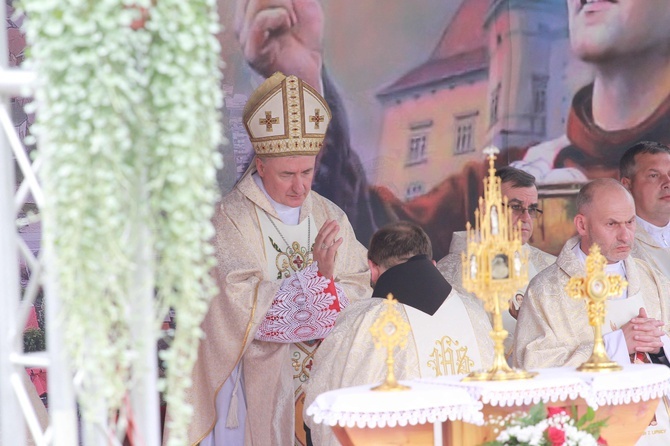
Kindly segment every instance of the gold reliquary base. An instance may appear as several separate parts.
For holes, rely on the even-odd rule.
[[[462,379],[462,381],[506,381],[531,379],[537,375],[537,372],[532,372],[520,369],[514,369],[509,366],[503,354],[503,341],[508,332],[502,331],[503,336],[495,336],[501,332],[493,331],[491,335],[495,342],[495,347],[496,353],[494,356],[492,367],[488,370],[479,370],[471,373]],[[498,312],[495,316],[500,319],[500,315]]]
[[[604,358],[596,357],[592,356],[588,361],[579,366],[576,370],[582,372],[613,372],[622,370],[622,366],[606,357]]]
[[[412,388],[411,387],[400,384],[396,382],[397,383],[391,383],[385,382],[375,387],[371,388],[372,391],[382,391],[386,392],[403,391],[409,390]]]
[[[505,369],[496,369],[485,371],[476,371],[471,373],[462,379],[462,381],[503,381],[532,379],[539,373],[517,369],[507,368]]]

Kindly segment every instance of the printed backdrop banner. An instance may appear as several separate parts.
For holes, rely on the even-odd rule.
[[[502,149],[498,165],[512,164],[536,175],[544,214],[536,223],[532,244],[555,254],[573,232],[574,195],[588,179],[604,176],[616,177],[619,158],[625,149],[641,139],[664,140],[667,130],[655,132],[670,85],[654,85],[665,89],[659,100],[629,127],[612,127],[613,131],[602,130],[612,124],[607,113],[622,115],[611,97],[592,105],[594,82],[597,88],[604,65],[629,71],[633,62],[610,49],[634,52],[636,43],[667,45],[670,36],[643,37],[663,1],[616,3],[583,6],[579,0],[320,0],[268,1],[218,0],[225,31],[221,38],[225,60],[226,126],[232,145],[226,149],[227,166],[221,177],[223,191],[229,189],[251,159],[252,151],[240,118],[247,96],[265,77],[277,70],[297,75],[322,90],[334,113],[324,150],[319,157],[314,188],[346,210],[360,240],[366,244],[373,230],[394,219],[412,220],[422,225],[433,239],[436,259],[447,254],[452,231],[462,230],[472,218],[485,173],[484,148],[491,143]],[[633,27],[626,49],[621,36]]]
[[[223,28],[221,35],[225,93],[224,126],[229,144],[223,147],[225,166],[218,177],[223,194],[231,189],[251,159],[252,149],[242,122],[242,111],[249,94],[274,71],[295,74],[323,92],[333,112],[324,150],[319,154],[314,189],[345,209],[363,245],[376,228],[396,219],[411,220],[423,226],[432,238],[436,260],[447,254],[452,232],[462,230],[473,217],[485,173],[484,148],[492,143],[502,149],[497,165],[515,164],[536,176],[543,215],[536,223],[532,244],[554,254],[573,233],[574,196],[588,179],[606,176],[616,177],[619,158],[628,147],[641,140],[669,141],[670,63],[666,54],[670,36],[668,0],[655,0],[583,3],[579,0],[289,0],[217,0]],[[16,22],[8,19],[10,64],[21,63],[25,42]],[[12,102],[15,125],[24,136],[32,119],[23,112],[23,99]]]

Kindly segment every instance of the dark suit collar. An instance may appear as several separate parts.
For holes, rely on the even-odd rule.
[[[390,293],[401,303],[410,306],[430,315],[434,314],[444,302],[451,291],[452,287],[446,280],[432,262],[426,255],[417,255],[403,263],[390,268],[380,276],[374,288],[373,296],[384,298]]]

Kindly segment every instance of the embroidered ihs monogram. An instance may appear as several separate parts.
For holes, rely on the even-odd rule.
[[[435,376],[462,374],[469,373],[474,365],[474,361],[468,356],[467,346],[459,346],[459,341],[453,340],[450,336],[445,336],[441,339],[435,341],[435,347],[430,355],[432,359],[427,362],[428,367],[435,371]]]

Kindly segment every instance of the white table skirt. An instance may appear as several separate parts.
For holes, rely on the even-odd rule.
[[[479,425],[483,424],[482,404],[471,397],[465,389],[414,381],[405,381],[401,383],[410,386],[411,390],[387,392],[369,390],[375,386],[371,385],[344,388],[324,393],[318,396],[306,411],[307,415],[312,416],[315,422],[349,427],[389,427],[441,422],[449,420],[460,420]]]
[[[623,371],[598,373],[579,372],[569,367],[540,369],[536,370],[539,374],[535,378],[527,380],[499,381],[491,382],[461,381],[462,376],[449,376],[422,379],[417,381],[424,383],[464,389],[475,399],[493,406],[514,406],[561,401],[583,398],[587,404],[595,409],[603,405],[619,405],[659,398],[670,393],[670,368],[662,365],[650,364],[631,364],[623,366]]]

